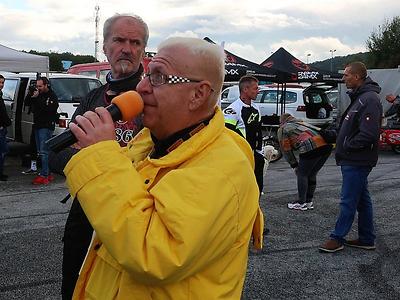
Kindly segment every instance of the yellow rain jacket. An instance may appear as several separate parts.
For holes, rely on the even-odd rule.
[[[221,299],[240,299],[247,266],[249,241],[253,229],[254,242],[259,248],[262,241],[262,217],[258,203],[259,192],[253,170],[253,154],[247,142],[231,130],[225,129],[223,116],[220,110],[216,108],[216,114],[207,126],[167,155],[159,159],[151,159],[148,155],[154,146],[147,128],[142,130],[127,147],[121,148],[116,141],[101,142],[83,149],[71,159],[65,169],[71,196],[77,196],[89,220],[96,232],[75,288],[73,299]]]

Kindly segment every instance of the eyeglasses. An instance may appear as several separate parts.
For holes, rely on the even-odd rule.
[[[195,80],[175,75],[167,75],[160,73],[148,73],[144,75],[146,76],[144,77],[149,77],[150,82],[152,86],[160,86],[166,84],[172,84],[187,83],[191,83],[202,82],[199,80]]]

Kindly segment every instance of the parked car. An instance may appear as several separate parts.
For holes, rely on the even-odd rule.
[[[327,96],[324,89],[313,86],[305,87],[295,84],[287,84],[285,92],[277,88],[277,85],[271,85],[259,86],[259,93],[254,101],[259,105],[264,124],[270,124],[272,119],[275,126],[279,117],[283,111],[289,113],[295,117],[317,126],[323,126],[333,122],[332,113],[332,107]],[[221,108],[224,109],[234,101],[239,98],[239,91],[238,84],[224,89],[221,94]],[[321,114],[321,108],[325,110],[325,114]]]
[[[35,88],[36,82],[36,74],[32,73],[8,73],[0,72],[5,78],[5,82],[3,90],[3,96],[8,114],[12,120],[12,125],[8,128],[8,132],[7,136],[9,140],[29,144],[33,121],[33,117],[31,113],[29,115],[29,107],[25,107],[24,100],[29,90]],[[80,75],[64,74],[49,74],[50,86],[57,96],[59,101],[59,105],[58,112],[60,116],[58,124],[56,126],[54,134],[56,135],[64,131],[81,100],[86,96],[88,92],[97,87],[101,86],[101,82],[95,78]]]
[[[72,74],[77,74],[85,76],[93,77],[99,79],[104,85],[106,82],[106,75],[109,73],[110,69],[110,64],[107,62],[94,62],[96,63],[91,63],[79,64],[71,66],[68,70],[67,73]]]

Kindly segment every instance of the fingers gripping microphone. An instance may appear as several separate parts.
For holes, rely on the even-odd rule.
[[[129,91],[124,93],[117,96],[112,100],[110,105],[106,107],[112,118],[115,121],[121,120],[126,121],[130,121],[140,113],[142,112],[143,108],[143,101],[140,95],[135,91]],[[45,142],[49,149],[55,152],[58,152],[63,149],[77,142],[76,138],[69,128],[57,136],[51,138]]]

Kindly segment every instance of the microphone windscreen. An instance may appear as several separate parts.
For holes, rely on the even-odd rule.
[[[120,111],[122,116],[121,120],[126,121],[130,121],[132,120],[143,111],[143,107],[144,107],[143,101],[140,95],[135,91],[128,91],[126,92],[121,94],[115,97],[111,102],[115,105],[117,106]]]

